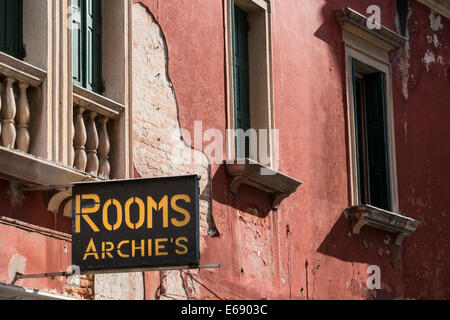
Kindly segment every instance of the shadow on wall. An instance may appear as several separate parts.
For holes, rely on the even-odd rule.
[[[239,211],[253,215],[259,218],[266,218],[272,210],[272,196],[262,191],[250,186],[244,184],[239,188],[239,192],[235,195],[231,194],[228,187],[233,179],[227,175],[225,165],[221,165],[217,170],[212,180],[212,186],[221,186],[221,188],[215,188],[212,195],[214,200],[222,204],[233,208]]]
[[[317,251],[323,254],[334,257],[342,261],[351,262],[366,263],[370,265],[378,265],[382,262],[383,256],[394,257],[394,260],[400,259],[401,249],[393,244],[396,236],[386,231],[374,229],[370,227],[366,227],[362,228],[360,235],[352,234],[352,223],[342,214],[333,226],[328,235],[324,238]]]
[[[317,251],[325,255],[333,257],[345,262],[360,263],[371,265],[378,265],[393,268],[395,263],[400,259],[401,253],[401,249],[393,244],[394,240],[394,236],[388,232],[367,227],[363,228],[360,235],[353,234],[352,229],[352,224],[345,216],[342,211],[338,216],[336,221],[326,237],[322,241]],[[323,22],[313,35],[327,44],[332,57],[330,62],[334,71],[340,75],[342,86],[342,108],[344,116],[345,128],[347,164],[347,172],[350,172],[349,150],[350,146],[348,134],[349,126],[347,107],[346,75],[345,60],[345,48],[342,39],[342,29],[335,17],[335,10],[349,6],[349,2],[341,0],[327,0],[321,10]],[[353,1],[352,8],[364,14],[371,1],[365,0],[357,3]],[[348,196],[348,206],[351,202],[351,178],[348,174],[347,192]]]
[[[42,191],[22,192],[18,190],[18,185],[10,181],[4,180],[0,180],[0,217],[6,217],[44,228],[68,234],[71,234],[72,229],[71,225],[72,219],[63,216],[63,205],[56,215],[46,210],[46,205],[52,195],[50,191]]]

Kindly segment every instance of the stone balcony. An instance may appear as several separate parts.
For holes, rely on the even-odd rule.
[[[123,147],[119,145],[123,138],[118,129],[125,107],[111,100],[77,86],[73,85],[73,107],[60,113],[68,116],[66,120],[55,116],[55,108],[70,108],[61,104],[52,106],[49,102],[47,72],[27,63],[0,52],[0,178],[10,181],[24,190],[49,189],[56,191],[48,203],[49,211],[58,210],[59,205],[70,196],[70,190],[62,187],[77,182],[111,179],[116,165],[121,165],[120,161],[111,161],[111,151],[120,154]],[[54,138],[57,137],[67,160],[63,161],[55,160],[56,155],[50,151],[55,146]],[[71,127],[61,131],[50,124],[52,120],[60,127],[72,123]],[[70,209],[67,204],[65,211],[69,213]],[[69,119],[73,116],[73,122]]]

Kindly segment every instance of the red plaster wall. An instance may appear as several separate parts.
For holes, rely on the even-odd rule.
[[[449,64],[450,22],[442,17],[443,29],[435,32],[430,29],[430,9],[412,0],[412,15],[409,21],[410,43],[408,100],[402,94],[402,79],[399,65],[402,58],[399,53],[392,54],[397,159],[400,208],[406,215],[423,221],[423,225],[398,248],[393,246],[393,236],[383,231],[365,228],[360,236],[351,236],[351,226],[341,214],[349,201],[343,45],[340,30],[333,13],[335,9],[348,6],[363,13],[368,5],[377,4],[382,8],[382,24],[395,30],[395,1],[367,0],[343,0],[327,1],[305,0],[274,1],[272,14],[273,44],[274,103],[277,127],[280,131],[280,171],[305,182],[293,196],[285,200],[277,213],[271,212],[269,198],[263,192],[245,186],[236,198],[229,194],[224,167],[212,165],[213,215],[221,236],[207,239],[206,248],[202,253],[202,263],[220,263],[222,267],[219,271],[202,270],[198,278],[210,289],[192,294],[202,298],[292,298],[296,299],[449,298],[449,238],[450,202],[448,180],[450,176],[449,157],[450,115]],[[226,129],[226,101],[223,2],[219,0],[144,0],[145,4],[161,26],[167,42],[169,59],[169,74],[174,87],[179,107],[181,126],[192,132],[195,119],[202,121],[204,130],[211,128]],[[0,263],[0,282],[7,282],[5,271],[12,252],[23,252],[33,262],[26,272],[59,271],[69,265],[70,249],[66,255],[48,256],[55,252],[64,252],[64,244],[1,225],[0,243],[12,243],[10,247],[2,245]],[[70,233],[70,219],[63,220],[45,211],[46,196],[45,192],[27,193],[21,206],[13,206],[8,195],[8,183],[0,180],[0,215]],[[382,290],[370,291],[365,288],[367,265],[380,265],[382,273]],[[443,57],[445,64],[432,63],[427,71],[422,60],[427,50]],[[61,282],[48,282],[26,283],[31,287],[63,290]],[[155,295],[157,275],[147,277],[148,299]],[[426,36],[436,34],[440,42],[438,49],[427,42]],[[47,256],[34,256],[33,246],[46,249],[35,250]]]
[[[366,0],[304,1],[285,0],[272,2],[274,95],[276,126],[280,131],[280,170],[305,182],[296,193],[283,203],[278,213],[270,212],[268,198],[250,187],[242,190],[237,198],[233,198],[227,191],[227,178],[222,167],[212,165],[213,213],[221,237],[207,239],[207,247],[202,256],[203,263],[221,263],[221,271],[202,271],[211,281],[205,281],[222,297],[321,299],[409,298],[442,298],[450,296],[444,270],[450,266],[446,253],[449,243],[445,231],[448,221],[448,188],[444,182],[450,175],[448,164],[449,147],[445,140],[450,132],[447,122],[449,110],[448,47],[449,28],[448,20],[443,19],[444,28],[439,35],[442,46],[435,51],[444,56],[447,66],[431,65],[431,72],[427,72],[421,60],[428,45],[424,37],[429,30],[429,9],[412,0],[412,17],[409,22],[411,43],[410,96],[407,101],[402,97],[398,63],[400,57],[393,55],[395,121],[396,125],[400,203],[401,212],[424,221],[424,225],[399,248],[393,247],[393,236],[383,231],[366,228],[359,237],[351,235],[350,223],[341,215],[349,201],[344,64],[344,52],[340,29],[334,17],[334,9],[350,6],[363,14],[369,5],[377,4],[381,7],[383,25],[395,31],[395,1]],[[169,61],[169,74],[174,87],[179,107],[181,127],[192,131],[194,120],[202,120],[204,128],[226,129],[226,102],[223,1],[145,0],[139,1],[147,6],[160,25],[167,41]],[[366,290],[367,265],[380,265],[382,273],[382,291]],[[201,297],[214,297],[206,289]],[[408,141],[404,131],[405,120],[408,125]]]
[[[71,219],[63,217],[62,212],[60,212],[56,215],[50,212],[46,211],[46,205],[48,200],[46,192],[21,192],[16,196],[14,196],[9,182],[5,180],[0,180],[0,216],[7,217],[38,226],[66,233],[71,234]]]
[[[431,299],[435,298],[450,299],[449,282],[450,259],[449,255],[450,243],[449,233],[450,227],[450,187],[448,182],[450,177],[450,146],[449,142],[450,132],[450,52],[450,20],[441,17],[442,28],[437,31],[432,30],[430,24],[430,10],[416,1],[412,1],[412,16],[409,22],[409,27],[411,42],[409,80],[409,96],[406,101],[401,94],[400,80],[394,82],[396,110],[396,132],[399,190],[401,211],[423,222],[419,230],[405,241],[403,252],[403,271],[406,296],[422,299]],[[426,70],[423,59],[427,51],[432,53],[436,58],[443,56],[443,63],[436,62],[429,65],[429,71]],[[440,40],[437,48],[427,41],[427,36],[435,36]],[[398,57],[394,56],[393,70],[395,74],[399,74],[397,61]]]
[[[49,272],[57,272],[66,271],[71,265],[71,243],[66,241],[44,235],[38,232],[32,232],[0,223],[0,283],[10,284],[14,277],[9,275],[9,270],[18,271],[14,267],[14,257],[21,256],[24,262],[18,265],[25,268],[19,270],[25,274],[37,274]],[[48,278],[18,280],[16,285],[34,289],[37,288],[49,292],[60,293],[64,292],[66,279],[62,277],[58,277],[54,279]]]

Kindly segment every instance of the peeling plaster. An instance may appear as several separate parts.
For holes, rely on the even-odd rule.
[[[8,275],[11,282],[15,277],[17,272],[18,273],[25,274],[27,259],[19,254],[15,254],[10,260],[8,266]]]
[[[441,16],[437,14],[435,15],[433,11],[431,11],[430,14],[429,18],[430,22],[430,25],[433,31],[436,31],[443,30],[443,25],[441,21]]]
[[[404,46],[399,51],[399,65],[402,81],[402,93],[405,100],[408,100],[409,96],[408,84],[409,80],[409,76],[410,62],[409,64],[410,56],[410,45],[409,41],[406,41]],[[406,25],[408,26],[409,21],[412,15],[412,11],[411,6],[409,6],[406,21]],[[396,19],[397,29],[400,30],[400,23],[398,15],[396,15]],[[405,32],[405,37],[409,39],[409,29],[407,26]]]
[[[434,53],[427,49],[427,51],[424,56],[422,60],[428,72],[430,71],[430,67],[429,67],[431,63],[435,63],[436,62],[436,58],[434,54]]]
[[[434,48],[438,48],[440,45],[440,43],[437,35],[435,33],[433,36],[429,35],[427,35],[427,40],[429,44],[432,44],[436,47]]]

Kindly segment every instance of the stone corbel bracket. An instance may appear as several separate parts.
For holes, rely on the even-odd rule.
[[[420,221],[395,213],[368,205],[361,205],[352,207],[346,209],[345,212],[346,217],[352,221],[353,225],[353,233],[359,235],[363,226],[371,226],[375,228],[382,229],[397,234],[395,242],[396,246],[401,246],[403,239],[413,233],[421,223]]]
[[[63,211],[63,216],[69,218],[73,217],[72,216],[72,193],[71,189],[67,188],[68,189],[61,190],[57,190],[57,192],[53,194],[48,202],[47,207],[47,211],[57,214],[62,206],[64,206]]]
[[[246,184],[266,192],[273,195],[272,209],[274,211],[278,210],[282,201],[287,198],[296,191],[299,186],[304,183],[300,181],[260,164],[253,160],[249,159],[238,159],[233,162],[225,162],[224,161],[227,173],[232,179],[230,186],[230,192],[235,195],[237,194],[241,185]]]

